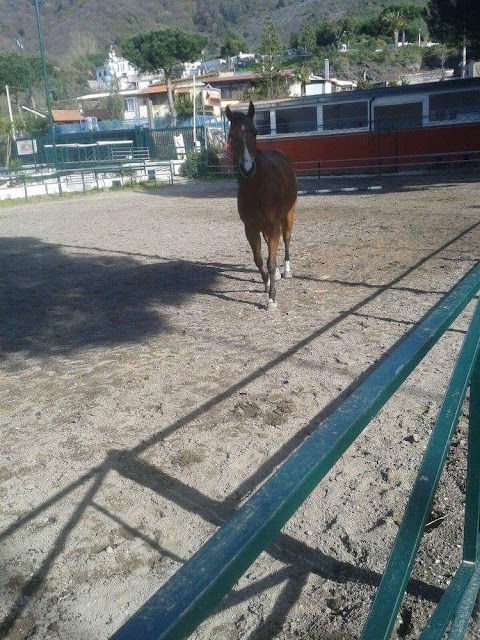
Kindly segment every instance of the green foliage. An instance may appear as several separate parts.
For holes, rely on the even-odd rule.
[[[186,32],[176,28],[167,28],[160,30],[154,30],[141,32],[127,39],[123,45],[124,56],[140,70],[144,72],[157,72],[162,69],[166,79],[169,108],[173,124],[176,120],[176,114],[171,83],[172,75],[176,66],[180,63],[194,60],[199,58],[202,50],[208,42],[207,38],[201,34]]]
[[[315,50],[317,45],[316,40],[316,31],[314,25],[309,23],[304,26],[298,35],[292,35],[290,41],[291,47],[296,48],[300,47],[305,50],[306,54],[312,54]]]
[[[322,19],[317,25],[315,30],[316,36],[316,43],[317,47],[327,47],[336,44],[338,41],[338,34],[339,36],[338,28],[335,22],[331,20],[327,19]]]
[[[179,94],[174,97],[175,109],[178,116],[183,117],[187,117],[193,115],[193,102],[188,94]]]
[[[230,31],[226,35],[220,46],[220,56],[225,57],[232,57],[237,55],[241,52],[246,52],[247,48],[247,45],[243,37]]]
[[[177,28],[168,28],[159,30],[144,31],[130,37],[123,42],[123,55],[142,72],[156,72],[163,70],[166,75],[170,75],[176,65],[189,61],[191,62],[200,57],[202,49],[207,45],[208,39],[200,34],[183,31]]]
[[[5,92],[5,86],[8,85],[10,92],[13,94],[23,90],[26,85],[26,66],[23,64],[21,56],[14,53],[0,53],[0,91]]]
[[[371,88],[372,84],[369,80],[360,79],[357,83],[357,90],[367,90]]]
[[[260,78],[256,81],[254,86],[245,90],[242,95],[242,100],[250,100],[254,101],[258,100],[283,98],[288,96],[289,85],[288,80],[283,76],[279,74],[273,76],[265,76]]]
[[[25,90],[29,87],[42,82],[42,72],[40,60],[32,56],[22,56],[16,53],[7,53],[0,53],[0,93],[5,92],[5,85],[8,85],[11,94],[17,94]]]
[[[268,21],[262,35],[261,44],[258,52],[261,54],[261,61],[256,68],[260,78],[257,80],[253,89],[248,89],[244,94],[244,99],[259,99],[283,97],[287,94],[288,85],[285,79],[281,74],[281,70],[283,67],[283,48],[278,30],[276,28],[271,21]]]
[[[105,108],[107,109],[110,119],[115,120],[123,120],[124,116],[124,99],[119,95],[118,91],[112,91],[106,99],[105,104]]]
[[[191,151],[187,153],[187,157],[181,169],[182,175],[191,178],[207,178],[220,172],[220,161],[217,152],[211,148],[203,148],[199,151]]]
[[[476,0],[429,0],[424,15],[429,30],[433,38],[450,45],[457,46],[462,45],[464,37],[474,54],[480,55],[480,3]]]
[[[3,166],[8,166],[10,161],[13,136],[13,128],[11,123],[8,118],[0,115],[0,164]]]
[[[262,35],[259,49],[259,53],[265,57],[273,61],[282,53],[283,47],[278,30],[270,19],[268,20]]]

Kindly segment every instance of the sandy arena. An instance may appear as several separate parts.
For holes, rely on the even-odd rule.
[[[292,280],[278,283],[278,312],[265,312],[266,297],[237,214],[234,182],[189,182],[147,191],[110,192],[0,207],[1,278],[0,493],[2,639],[105,640],[165,582],[337,405],[357,379],[411,328],[480,259],[480,184],[469,176],[378,182],[382,191],[300,197],[292,242]],[[473,302],[359,438],[210,617],[192,636],[195,640],[357,640],[385,564],[447,381],[473,309]],[[415,640],[458,564],[461,555],[467,411],[465,407],[393,637]],[[466,639],[480,640],[480,613],[476,607]]]

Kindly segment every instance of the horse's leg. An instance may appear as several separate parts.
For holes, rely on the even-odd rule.
[[[269,310],[273,310],[277,308],[276,297],[276,288],[275,283],[277,279],[276,277],[277,267],[277,255],[280,238],[280,229],[278,226],[268,237],[268,257],[267,264],[269,275],[269,298],[267,308]]]
[[[261,247],[261,240],[260,233],[255,229],[250,228],[246,223],[245,226],[245,233],[248,241],[252,250],[254,260],[255,264],[259,270],[266,288],[267,286],[269,277],[267,272],[264,267],[262,256]]]
[[[281,275],[280,271],[277,267],[275,273],[275,281],[277,281],[281,280]],[[268,280],[265,285],[265,292],[269,292],[270,286],[270,276],[269,274],[268,279]],[[268,238],[265,232],[262,232],[263,237],[268,247]]]
[[[289,251],[291,236],[291,232],[293,224],[294,214],[294,207],[287,213],[286,218],[283,223],[282,227],[283,237],[285,247],[285,251],[284,270],[283,277],[288,279],[293,277],[290,266],[290,251]]]

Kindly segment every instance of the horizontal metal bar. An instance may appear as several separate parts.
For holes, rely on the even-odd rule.
[[[360,156],[345,158],[336,158],[316,159],[295,162],[295,166],[310,165],[314,163],[318,164],[320,169],[328,168],[329,164],[346,163],[358,163],[364,161],[364,166],[368,168],[370,166],[378,166],[379,162],[386,163],[381,166],[384,167],[393,166],[399,163],[401,164],[408,159],[408,164],[421,164],[429,160],[429,164],[440,157],[446,161],[454,162],[456,160],[464,161],[465,155],[477,155],[476,160],[480,159],[480,149],[466,149],[460,152],[452,152],[440,151],[432,153],[404,154],[369,156]],[[353,168],[358,165],[352,164]]]
[[[213,609],[255,559],[260,554],[364,428],[462,311],[480,287],[480,264],[471,270],[427,316],[421,323],[414,328],[366,378],[330,417],[326,419],[265,483],[189,561],[160,589],[112,636],[112,640],[129,640],[133,638],[155,638],[163,640],[180,640],[188,636]]]
[[[452,435],[454,431],[480,349],[480,303],[477,303],[475,312],[466,335],[447,389],[415,482],[388,562],[362,635],[362,640],[387,640],[390,636],[408,581],[447,455]]]

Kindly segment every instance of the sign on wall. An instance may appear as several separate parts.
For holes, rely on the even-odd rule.
[[[17,140],[17,152],[19,156],[24,155],[31,155],[37,152],[37,147],[36,140]]]

